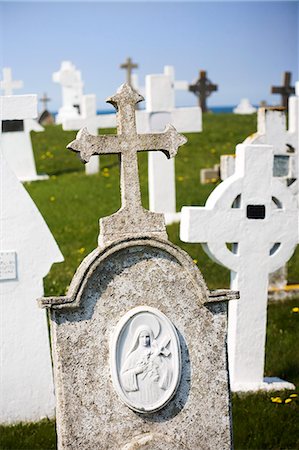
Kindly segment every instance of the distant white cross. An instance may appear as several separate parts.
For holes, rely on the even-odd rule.
[[[21,89],[23,86],[23,81],[13,81],[11,68],[3,68],[3,80],[0,81],[0,89],[4,90],[4,95],[12,95],[13,93],[13,89]]]
[[[264,355],[266,331],[268,280],[269,274],[281,267],[292,255],[298,242],[298,211],[295,198],[286,186],[272,174],[273,160],[273,147],[266,145],[248,145],[242,144],[237,146],[235,174],[216,187],[208,199],[205,207],[182,207],[180,239],[185,242],[202,243],[209,256],[215,261],[231,270],[231,288],[240,292],[240,299],[229,303],[228,345],[229,367],[232,390],[246,390],[263,388]],[[288,387],[293,388],[288,382]]]

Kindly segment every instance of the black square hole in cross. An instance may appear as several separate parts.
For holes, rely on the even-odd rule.
[[[247,218],[250,219],[265,219],[265,211],[266,213],[265,205],[247,205]]]
[[[24,121],[22,120],[5,120],[3,121],[2,122],[2,131],[3,133],[8,132],[15,132],[24,131]]]

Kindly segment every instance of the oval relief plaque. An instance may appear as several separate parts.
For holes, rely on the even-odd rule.
[[[137,412],[148,413],[156,411],[165,406],[173,396],[179,384],[181,368],[181,356],[179,339],[174,326],[166,316],[155,308],[143,306],[132,309],[123,316],[115,328],[111,344],[110,359],[113,384],[117,392],[126,405]]]

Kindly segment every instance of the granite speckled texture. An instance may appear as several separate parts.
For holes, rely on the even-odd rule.
[[[141,206],[136,150],[122,151],[122,208],[112,216],[102,220],[99,247],[86,257],[79,267],[73,279],[66,297],[52,297],[39,299],[41,307],[50,308],[52,345],[57,404],[58,450],[135,450],[139,449],[158,450],[186,449],[191,450],[226,450],[232,447],[230,407],[226,351],[227,299],[236,298],[236,293],[229,291],[209,292],[199,270],[188,255],[168,241],[163,216],[146,211]],[[110,362],[111,358],[111,342],[118,324],[132,309],[139,307],[154,308],[166,316],[175,328],[181,351],[181,369],[177,391],[158,411],[144,413],[136,412],[123,402],[113,386]],[[133,107],[137,94],[125,86],[114,99],[122,123],[126,118],[132,121]],[[174,140],[168,149],[170,154],[175,153],[181,142],[173,129]],[[81,134],[70,146],[78,151],[85,137]],[[90,147],[85,142],[82,146],[89,155]],[[96,150],[100,141],[89,144]]]

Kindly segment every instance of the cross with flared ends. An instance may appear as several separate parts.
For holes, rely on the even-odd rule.
[[[11,68],[3,68],[3,80],[0,81],[0,89],[4,90],[4,95],[13,95],[13,89],[21,89],[23,86],[23,81],[13,81]]]
[[[126,69],[127,71],[127,82],[130,86],[132,85],[131,82],[132,69],[136,69],[138,68],[138,64],[134,63],[133,62],[131,58],[130,57],[124,62],[126,63],[121,64],[120,67],[122,69]]]
[[[66,147],[74,151],[80,153],[81,160],[86,163],[92,155],[109,154],[119,154],[121,163],[121,190],[122,206],[120,210],[111,217],[122,217],[122,231],[127,225],[127,233],[124,232],[121,234],[138,233],[157,230],[157,221],[160,223],[158,227],[161,232],[164,225],[162,215],[151,213],[143,209],[141,202],[141,197],[138,173],[138,166],[137,151],[162,151],[169,158],[175,156],[179,146],[183,145],[187,141],[185,137],[177,133],[173,126],[167,125],[163,133],[141,134],[137,134],[135,118],[135,104],[143,100],[143,97],[136,92],[127,84],[123,84],[114,96],[110,97],[107,102],[112,104],[117,110],[117,135],[96,136],[89,134],[86,127],[79,131],[77,138]],[[120,234],[116,230],[114,234]]]

